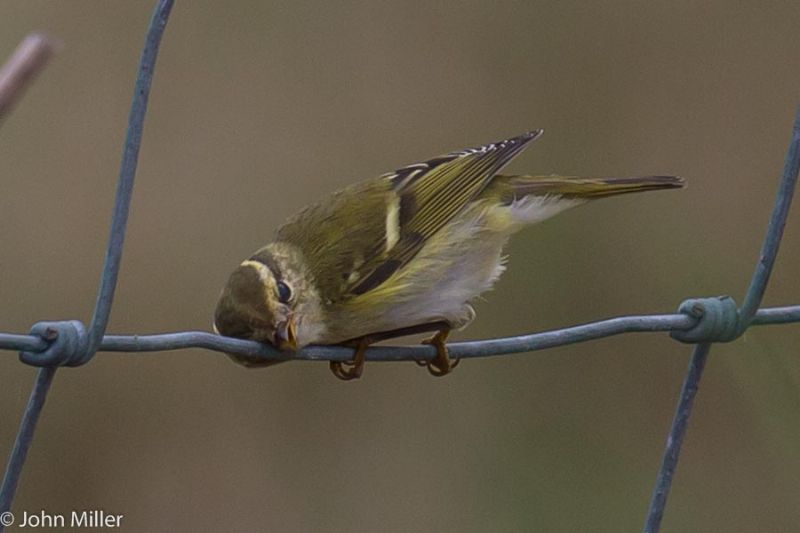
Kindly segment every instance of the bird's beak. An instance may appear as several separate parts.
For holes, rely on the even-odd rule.
[[[293,317],[289,317],[286,321],[278,325],[278,327],[275,333],[275,346],[282,351],[290,351],[295,352],[298,348],[295,323]]]

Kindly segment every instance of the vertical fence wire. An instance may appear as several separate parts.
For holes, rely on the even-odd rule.
[[[677,465],[682,444],[686,431],[693,404],[710,350],[712,344],[705,343],[696,345],[691,356],[688,370],[681,389],[679,400],[665,448],[653,492],[644,530],[645,533],[655,533],[659,530],[675,470]]]
[[[8,115],[10,110],[20,98],[25,89],[41,70],[53,53],[54,41],[43,33],[32,33],[24,39],[0,70],[0,124]],[[34,429],[49,387],[56,369],[44,369],[39,371],[34,386],[34,393],[27,404],[19,434],[11,454],[23,458],[15,464],[10,464],[4,475],[3,487],[9,486],[9,490],[0,491],[0,509],[6,510],[10,505],[10,499],[13,495],[24,459],[33,437]]]
[[[29,447],[33,439],[35,429],[49,389],[56,372],[56,367],[47,367],[38,370],[35,382],[21,422],[19,432],[14,444],[3,480],[2,491],[0,491],[0,513],[10,510],[13,499]],[[0,525],[0,532],[4,531],[4,526]]]
[[[785,159],[782,177],[780,181],[773,211],[771,216],[758,261],[755,268],[751,281],[740,311],[740,327],[742,332],[747,328],[760,305],[776,259],[794,194],[800,165],[800,108],[798,108],[793,126],[790,142]]]
[[[127,223],[135,175],[137,168],[144,122],[156,60],[162,36],[173,4],[173,0],[160,0],[153,12],[142,53],[129,116],[128,125],[122,158],[107,250],[95,307],[91,323],[88,330],[88,357],[94,354],[97,350],[107,327],[120,267]]]
[[[174,0],[159,0],[152,14],[140,60],[125,140],[107,250],[97,298],[85,346],[84,360],[88,360],[97,350],[107,327],[120,266],[130,203],[153,73],[160,44]],[[0,494],[0,513],[10,510],[23,465],[35,431],[36,425],[55,373],[55,367],[39,369],[39,371],[10,456]],[[0,524],[0,533],[4,530]]]
[[[791,137],[775,202],[757,264],[755,269],[742,306],[738,314],[738,334],[743,333],[750,324],[762,300],[779,248],[792,200],[800,167],[800,106],[796,112]],[[677,464],[688,421],[711,344],[702,342],[695,347],[668,436],[660,468],[653,491],[643,533],[658,533]]]

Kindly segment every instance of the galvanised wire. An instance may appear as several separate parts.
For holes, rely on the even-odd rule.
[[[40,367],[8,464],[0,495],[0,513],[10,509],[23,464],[57,366],[85,364],[97,352],[145,352],[200,348],[273,360],[348,361],[353,353],[351,348],[336,346],[309,346],[288,357],[269,346],[252,341],[223,337],[205,332],[182,332],[153,335],[105,335],[119,269],[148,96],[158,49],[174,0],[159,0],[150,22],[140,63],[129,120],[106,258],[94,313],[88,330],[78,321],[37,323],[28,335],[0,333],[0,349],[20,351],[22,361]],[[800,167],[800,112],[799,108],[774,209],[754,274],[741,309],[728,297],[686,300],[675,314],[623,316],[555,330],[519,336],[448,344],[449,353],[455,358],[485,357],[533,351],[633,332],[668,332],[678,340],[695,345],[668,438],[644,528],[645,533],[656,533],[659,529],[694,399],[712,343],[734,340],[750,326],[770,325],[800,322],[800,305],[759,309],[778,250]],[[365,355],[369,361],[396,361],[430,359],[437,355],[434,346],[419,345],[404,347],[370,347]]]
[[[160,43],[174,0],[159,0],[150,22],[141,56],[128,123],[106,256],[95,307],[88,333],[84,337],[82,362],[86,362],[94,355],[105,333],[113,300],[121,259],[132,191],[150,89]],[[6,470],[0,494],[0,513],[9,511],[36,425],[57,367],[51,366],[39,370]],[[0,533],[4,529],[0,523]]]
[[[735,328],[735,335],[724,340],[732,340],[745,332],[751,323],[761,302],[775,262],[790,208],[800,168],[800,107],[796,112],[782,175],[779,184],[775,202],[759,257],[742,307],[737,310],[734,303],[733,313],[727,319],[728,324],[722,324],[721,329],[727,328],[729,332]],[[705,364],[714,338],[710,338],[695,345],[666,444],[644,528],[644,533],[655,533],[659,531],[663,514],[690,414]]]
[[[455,358],[472,358],[496,356],[535,351],[593,340],[626,333],[645,332],[684,332],[694,329],[703,319],[686,314],[627,315],[549,331],[495,339],[449,343],[448,351]],[[352,358],[353,348],[338,346],[308,346],[289,356],[267,345],[253,341],[233,338],[200,331],[189,331],[148,335],[106,335],[100,343],[99,352],[155,352],[193,348],[199,348],[272,360],[347,361]],[[378,362],[394,362],[435,358],[436,349],[428,345],[409,346],[371,346],[366,353],[366,360]],[[800,305],[759,309],[751,323],[752,326],[775,325],[800,322]],[[38,336],[0,333],[0,349],[37,353],[46,350],[51,343]]]

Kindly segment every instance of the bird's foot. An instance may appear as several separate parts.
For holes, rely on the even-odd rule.
[[[352,347],[356,350],[352,361],[348,362],[336,361],[330,361],[330,368],[333,374],[339,379],[347,381],[360,378],[363,372],[365,361],[365,352],[370,343],[366,337],[345,344]]]
[[[433,360],[427,361],[416,361],[419,366],[426,366],[430,374],[437,377],[441,377],[450,373],[459,363],[460,359],[452,360],[449,357],[448,350],[445,343],[450,332],[449,328],[439,330],[434,336],[429,339],[424,340],[422,344],[429,344],[434,346],[437,350],[437,355]]]

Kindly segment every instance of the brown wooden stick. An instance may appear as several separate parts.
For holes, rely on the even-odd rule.
[[[26,36],[0,70],[0,122],[5,118],[14,104],[18,101],[25,89],[42,69],[54,51],[55,43],[51,38],[42,33],[35,32]]]

